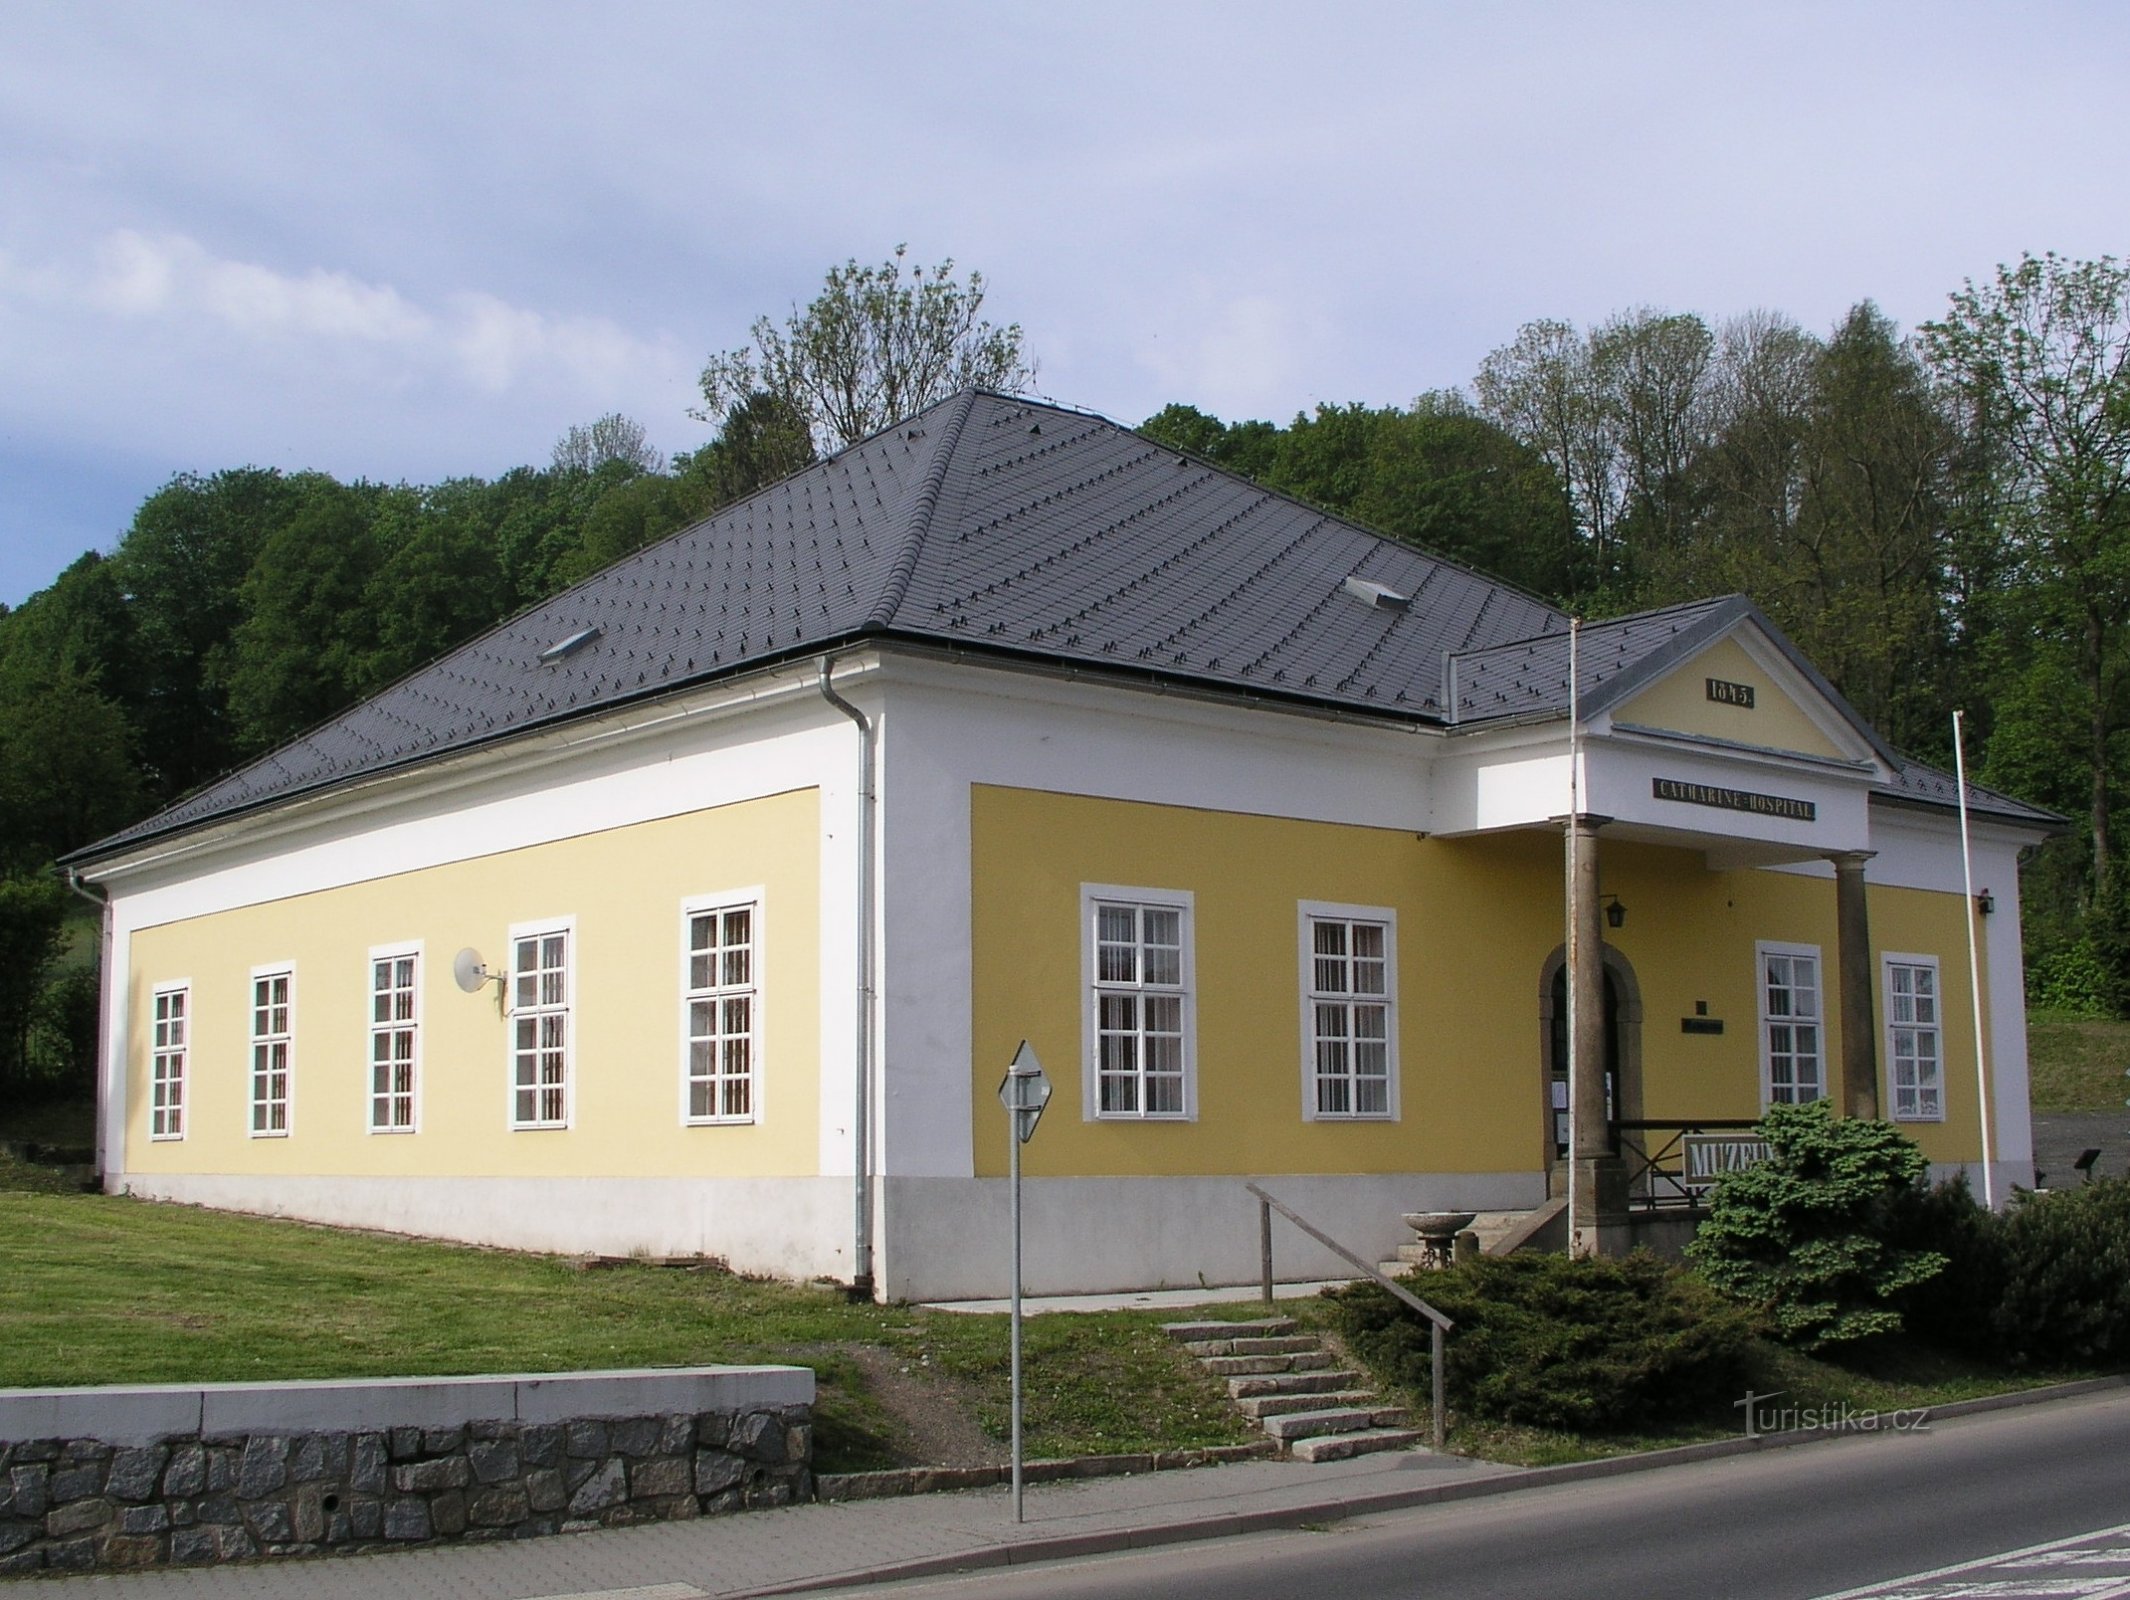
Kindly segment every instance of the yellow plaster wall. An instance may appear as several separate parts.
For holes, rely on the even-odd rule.
[[[1562,858],[1558,836],[1536,831],[1456,840],[1422,839],[1400,832],[979,786],[972,790],[974,1148],[980,1173],[1006,1168],[996,1081],[1020,1038],[1031,1041],[1056,1084],[1056,1098],[1023,1158],[1030,1174],[1535,1171],[1547,1159],[1540,988],[1547,959],[1562,942]],[[1603,887],[1628,905],[1627,926],[1609,936],[1633,967],[1643,1001],[1644,1116],[1756,1117],[1761,1109],[1756,940],[1821,946],[1830,1084],[1840,1083],[1833,883],[1774,872],[1710,873],[1700,852],[1603,841]],[[1080,888],[1085,882],[1193,892],[1195,915],[1198,1117],[1195,1122],[1093,1121],[1083,1116]],[[1303,1122],[1297,903],[1303,899],[1389,907],[1397,910],[1401,1119],[1395,1123]],[[1971,1158],[1978,1148],[1960,896],[1873,888],[1874,975],[1878,948],[1939,955],[1950,1121],[1907,1127],[1933,1160]],[[1721,1037],[1682,1034],[1697,999],[1726,1024]]]
[[[1616,710],[1614,720],[1783,750],[1840,758],[1843,753],[1795,701],[1774,687],[1769,676],[1734,639],[1721,639]],[[1710,678],[1752,685],[1756,692],[1752,709],[1708,699],[1706,680]]]
[[[311,1174],[753,1176],[813,1175],[818,1169],[819,792],[808,789],[140,930],[131,942],[128,1167],[145,1172]],[[762,1054],[755,1125],[684,1126],[681,1120],[683,899],[762,887]],[[507,967],[512,924],[575,917],[574,1116],[567,1130],[510,1130],[510,1033],[493,984],[466,995],[452,981],[452,956],[470,945],[493,967]],[[368,1134],[368,951],[379,945],[422,940],[420,1130],[412,1134]],[[280,1140],[248,1138],[248,976],[256,965],[289,960],[296,966],[291,1135]],[[193,1015],[186,1138],[175,1142],[149,1139],[147,1093],[153,989],[175,979],[191,979]]]
[[[1837,933],[1832,880],[1768,871],[1707,872],[1698,853],[1601,839],[1601,880],[1628,909],[1626,926],[1606,936],[1633,968],[1643,1001],[1642,1060],[1645,1114],[1751,1119],[1760,1113],[1759,973],[1754,948],[1761,941],[1818,946],[1821,959],[1824,1053],[1829,1093],[1840,1103],[1843,1083]],[[1873,885],[1868,896],[1872,943],[1873,1011],[1882,1115],[1891,1117],[1881,955],[1890,951],[1938,957],[1947,1120],[1900,1125],[1934,1161],[1980,1159],[1971,1002],[1966,957],[1963,896]],[[1701,999],[1726,1026],[1722,1036],[1685,1035],[1679,1025]]]

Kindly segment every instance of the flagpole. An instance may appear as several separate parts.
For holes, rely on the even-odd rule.
[[[1579,618],[1571,617],[1569,632],[1569,805],[1565,839],[1566,971],[1568,1080],[1567,1227],[1568,1253],[1571,1259],[1583,1254],[1583,1242],[1578,1228],[1576,1122],[1580,1068],[1578,1001],[1584,953],[1580,949],[1581,918],[1577,915],[1578,819],[1580,815]]]
[[[1976,923],[1978,914],[1973,880],[1967,782],[1964,755],[1963,711],[1955,709],[1953,718],[1970,983],[1974,1031],[1985,1206],[1994,1210],[1993,1149]]]

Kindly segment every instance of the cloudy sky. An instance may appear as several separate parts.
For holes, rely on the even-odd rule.
[[[1225,416],[1285,417],[1320,400],[1392,403],[1468,380],[1480,359],[1534,317],[1591,321],[1636,304],[1719,316],[1771,306],[1822,330],[1867,296],[1907,327],[1942,310],[1948,292],[2021,253],[2130,254],[2130,7],[2114,4],[1899,5],[1132,3],[457,3],[6,0],[0,7],[0,602],[17,603],[87,547],[110,548],[143,496],[174,473],[255,464],[413,482],[540,463],[567,426],[621,409],[669,451],[708,437],[687,415],[704,355],[741,342],[753,317],[809,299],[832,261],[882,258],[898,243],[984,271],[994,318],[1023,324],[1045,393],[1131,423],[1176,398]]]

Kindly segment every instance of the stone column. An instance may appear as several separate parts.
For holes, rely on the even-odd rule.
[[[1565,819],[1569,852],[1568,895],[1569,903],[1568,982],[1573,1020],[1570,1138],[1572,1213],[1568,1222],[1571,1254],[1619,1253],[1626,1248],[1624,1167],[1609,1145],[1604,1084],[1605,1044],[1603,932],[1598,885],[1598,831],[1610,818],[1583,813]]]
[[[1880,1116],[1873,977],[1864,864],[1874,852],[1850,851],[1830,854],[1836,880],[1840,1043],[1842,1062],[1842,1094],[1833,1097],[1848,1116],[1874,1119]]]

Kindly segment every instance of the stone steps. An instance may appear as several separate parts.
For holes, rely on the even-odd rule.
[[[1245,1356],[1201,1356],[1200,1361],[1209,1371],[1224,1377],[1273,1374],[1328,1369],[1331,1365],[1331,1357],[1319,1348],[1286,1354]]]
[[[1185,1341],[1186,1348],[1192,1355],[1202,1358],[1229,1355],[1252,1355],[1291,1354],[1316,1350],[1318,1346],[1315,1340],[1305,1336],[1271,1336]]]
[[[1231,1399],[1238,1401],[1264,1395],[1300,1395],[1339,1391],[1358,1386],[1362,1375],[1350,1369],[1327,1368],[1300,1372],[1229,1378],[1227,1384]]]
[[[1375,1428],[1400,1426],[1410,1419],[1403,1408],[1360,1405],[1282,1414],[1262,1419],[1261,1425],[1269,1436],[1283,1443],[1325,1435],[1357,1433]]]
[[[1377,1398],[1372,1391],[1361,1389],[1340,1389],[1316,1392],[1266,1394],[1238,1399],[1236,1404],[1246,1417],[1260,1421],[1270,1417],[1330,1408],[1349,1407],[1371,1403]]]
[[[1343,1460],[1366,1454],[1388,1451],[1411,1451],[1424,1449],[1426,1436],[1423,1431],[1409,1428],[1378,1428],[1366,1430],[1299,1439],[1291,1445],[1289,1452],[1294,1459],[1313,1463]]]
[[[1164,1325],[1164,1331],[1183,1345],[1210,1371],[1226,1378],[1231,1400],[1292,1458],[1307,1462],[1342,1460],[1373,1451],[1423,1449],[1425,1434],[1406,1425],[1410,1418],[1402,1408],[1383,1404],[1358,1372],[1337,1367],[1316,1337],[1297,1334],[1292,1319],[1274,1318],[1240,1323],[1191,1322]]]
[[[1213,1321],[1168,1323],[1162,1326],[1172,1339],[1187,1343],[1248,1337],[1274,1337],[1294,1334],[1297,1325],[1292,1318],[1276,1317],[1245,1321]]]

